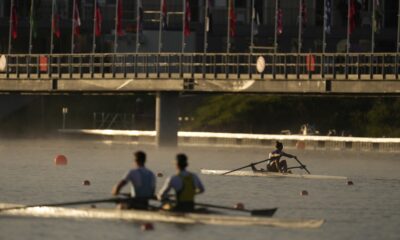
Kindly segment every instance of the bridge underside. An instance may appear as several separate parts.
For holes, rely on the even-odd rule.
[[[207,76],[200,74],[186,74],[181,78],[178,76],[171,76],[167,74],[161,74],[157,79],[157,74],[152,74],[145,76],[133,76],[105,75],[103,79],[99,76],[92,77],[78,74],[72,77],[68,74],[65,78],[61,75],[51,77],[47,76],[41,76],[40,79],[33,76],[28,77],[21,74],[18,77],[11,73],[8,78],[4,77],[0,79],[0,92],[5,93],[12,93],[53,94],[80,92],[85,94],[96,93],[130,93],[142,91],[151,92],[167,91],[182,92],[225,93],[229,92],[240,93],[296,94],[339,94],[362,95],[384,94],[395,95],[400,95],[400,81],[395,80],[395,75],[386,75],[384,80],[381,75],[372,76],[372,80],[359,80],[364,78],[370,79],[371,75],[346,75],[326,75],[323,79],[319,76],[299,75],[276,75],[274,80],[272,76],[265,75],[261,80],[258,74],[253,77],[246,75],[237,76],[232,74],[227,78],[226,74]]]

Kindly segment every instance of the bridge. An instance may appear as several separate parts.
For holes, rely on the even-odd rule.
[[[176,146],[178,127],[178,97],[181,92],[200,93],[261,93],[268,94],[373,95],[377,96],[400,95],[400,53],[353,53],[349,54],[337,53],[306,53],[302,54],[282,53],[182,53],[112,53],[97,54],[35,54],[29,55],[19,54],[5,55],[0,57],[0,94],[66,94],[73,93],[96,94],[118,94],[140,92],[156,92],[156,143],[160,146]]]
[[[301,54],[283,53],[205,53],[113,53],[97,54],[31,54],[3,55],[3,72],[0,67],[0,92],[7,93],[20,93],[53,94],[73,92],[92,93],[122,93],[142,91],[159,92],[167,91],[184,92],[230,92],[284,94],[341,94],[360,95],[364,94],[383,95],[398,95],[400,91],[400,53],[352,53],[348,54],[340,53],[305,53]]]

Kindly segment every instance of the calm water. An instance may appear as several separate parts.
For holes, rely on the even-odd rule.
[[[322,218],[328,220],[320,229],[310,230],[293,230],[265,227],[184,226],[180,225],[155,223],[155,231],[141,232],[139,224],[120,221],[105,221],[0,217],[0,239],[127,239],[260,239],[396,239],[400,239],[400,154],[340,152],[303,151],[288,149],[302,160],[313,174],[341,175],[348,176],[356,185],[347,187],[346,181],[330,180],[277,179],[242,177],[201,176],[206,187],[206,193],[198,198],[203,202],[232,205],[238,202],[244,202],[247,208],[257,208],[280,207],[275,217],[286,218]],[[230,148],[189,148],[167,151],[130,144],[72,140],[2,140],[0,144],[0,202],[33,204],[37,203],[104,198],[110,196],[111,188],[127,170],[131,165],[132,152],[141,148],[148,152],[149,161],[148,165],[156,172],[161,172],[167,175],[174,173],[173,156],[177,151],[186,152],[190,159],[190,169],[198,173],[201,168],[230,169],[242,166],[250,162],[264,159],[270,149]],[[53,163],[53,158],[58,154],[65,154],[70,161],[67,167],[56,167]],[[82,181],[86,179],[91,180],[92,186],[83,186]],[[300,190],[308,190],[309,196],[299,196]],[[158,178],[158,188],[166,178]]]

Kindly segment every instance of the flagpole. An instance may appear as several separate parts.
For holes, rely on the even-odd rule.
[[[398,70],[399,66],[399,59],[400,43],[400,0],[399,0],[398,7],[398,25],[397,36],[396,53],[396,79],[398,79],[399,69]]]
[[[48,72],[49,70],[49,76],[51,76],[52,72],[52,57],[54,46],[54,42],[53,44],[54,39],[53,34],[54,36],[54,23],[55,25],[54,19],[54,15],[55,1],[57,0],[52,0],[51,20],[51,32],[50,47],[50,51],[49,64]]]
[[[71,54],[75,53],[74,52],[74,38],[75,22],[75,14],[76,0],[73,0],[73,6],[72,10],[73,8],[72,15],[72,22],[71,39]]]
[[[255,6],[254,1],[256,0],[252,0],[251,3],[252,10],[251,11],[251,26],[250,47],[249,65],[248,68],[250,69],[248,69],[250,77],[251,77],[251,65],[253,53],[254,43],[254,26],[255,16],[255,12],[254,10]]]
[[[186,17],[186,0],[182,0],[183,11],[182,18],[182,31],[181,48],[180,65],[180,76],[183,77],[183,58],[185,46],[185,35]]]
[[[274,35],[274,48],[273,65],[273,70],[272,68],[273,75],[274,80],[276,76],[276,57],[278,44],[277,39],[277,32],[278,14],[278,0],[275,0],[275,23],[274,30],[275,28]]]
[[[28,78],[30,78],[30,68],[31,56],[30,56],[32,53],[32,44],[33,26],[33,21],[34,21],[33,17],[34,4],[34,0],[31,0],[30,18],[30,22],[29,39],[29,54],[27,60],[27,70]]]
[[[92,53],[94,54],[96,51],[96,31],[97,19],[96,15],[97,17],[97,0],[94,0],[93,19],[93,30],[92,47]]]
[[[160,61],[160,56],[162,49],[162,33],[163,15],[163,0],[160,0],[160,4],[159,27],[158,45],[158,49],[157,64],[157,77],[161,76],[160,75],[159,65]]]
[[[138,74],[137,67],[137,57],[140,45],[139,41],[140,29],[140,7],[139,5],[141,0],[137,0],[136,3],[136,17],[137,15],[136,24],[136,38],[135,55],[135,77],[137,77],[137,72]]]
[[[347,8],[348,6],[347,17],[347,32],[346,49],[345,67],[345,75],[347,79],[348,73],[349,54],[350,50],[350,14],[351,16],[350,10],[351,4],[351,0],[346,0],[348,1]]]
[[[373,55],[375,47],[375,32],[377,28],[376,16],[375,12],[376,8],[376,0],[372,0],[372,16],[371,33],[371,48],[370,65],[370,77],[372,80],[373,76]]]
[[[116,55],[118,47],[118,21],[119,15],[118,17],[119,0],[116,0],[115,15],[115,28],[114,43],[114,47],[113,64],[113,76],[115,76],[116,68],[115,64],[116,62]],[[119,24],[121,24],[120,22]]]
[[[208,47],[208,34],[210,21],[209,16],[209,0],[205,0],[204,20],[204,34],[203,59],[203,78],[205,78],[205,73],[206,55]]]
[[[296,70],[297,78],[299,78],[299,72],[300,56],[302,45],[302,6],[302,0],[299,0],[299,8],[298,25],[299,23],[298,30],[298,52],[297,59]]]
[[[233,0],[228,0],[228,4],[227,21],[227,31],[226,54],[226,63],[225,72],[227,77],[229,74],[229,56],[228,56],[230,52],[230,30],[231,26],[230,22],[231,18],[231,1]]]
[[[324,9],[323,26],[323,35],[322,52],[321,65],[322,67],[321,72],[322,78],[324,78],[325,72],[325,59],[326,45],[326,39],[327,21],[327,10],[326,1],[328,0],[324,0]]]
[[[13,14],[14,0],[11,0],[10,9],[10,19],[9,23],[10,21],[9,28],[9,38],[8,49],[8,53],[10,56],[12,49],[12,27],[14,23],[13,22]]]

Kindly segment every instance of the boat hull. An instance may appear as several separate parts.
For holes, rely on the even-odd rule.
[[[0,216],[22,216],[29,217],[52,218],[92,219],[109,220],[120,220],[146,222],[159,222],[185,224],[203,224],[241,226],[264,226],[290,228],[319,228],[324,222],[324,220],[296,219],[283,219],[241,216],[224,215],[212,214],[180,213],[143,211],[139,210],[129,210],[85,208],[42,207],[30,207],[30,208],[0,211]],[[0,203],[0,208],[4,208],[17,207],[22,205],[17,205]]]
[[[210,175],[236,176],[262,177],[281,178],[295,178],[314,179],[318,179],[339,180],[346,180],[347,178],[348,177],[340,176],[332,176],[323,175],[301,174],[280,173],[270,172],[265,172],[241,171],[237,171],[224,175],[223,174],[231,170],[217,170],[205,169],[201,169],[201,174]]]

